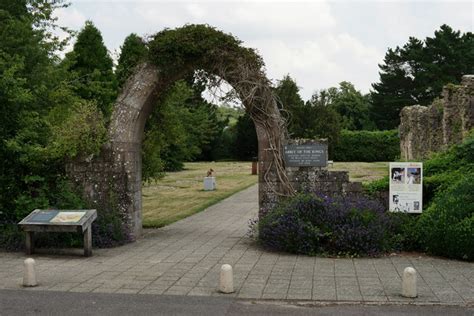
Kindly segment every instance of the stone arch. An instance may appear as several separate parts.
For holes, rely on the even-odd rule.
[[[292,190],[285,172],[281,150],[286,138],[286,128],[277,106],[269,81],[265,76],[263,60],[252,50],[242,47],[240,42],[231,36],[204,25],[190,25],[174,30],[165,30],[157,34],[149,44],[149,59],[137,67],[125,84],[115,104],[108,132],[108,140],[99,156],[84,164],[76,164],[74,172],[76,182],[82,182],[87,199],[103,207],[108,207],[120,214],[132,241],[141,234],[142,225],[141,198],[142,179],[141,174],[141,147],[145,123],[159,97],[172,83],[194,70],[202,70],[210,75],[219,77],[227,81],[234,89],[256,125],[259,148],[258,152],[259,164],[259,215],[265,213],[275,205],[279,197],[291,194]]]

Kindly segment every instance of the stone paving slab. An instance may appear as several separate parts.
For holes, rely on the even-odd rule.
[[[37,290],[106,293],[206,296],[224,296],[217,291],[220,266],[226,262],[234,267],[234,285],[236,292],[226,296],[250,299],[275,299],[333,301],[463,304],[474,304],[474,263],[420,256],[393,256],[378,258],[322,258],[271,252],[260,249],[246,236],[249,219],[257,217],[257,186],[253,186],[197,214],[163,228],[147,231],[144,237],[134,243],[111,249],[94,249],[92,257],[35,254],[39,286],[24,290]],[[0,252],[0,289],[21,289],[24,254],[18,253]],[[413,299],[400,297],[402,271],[406,266],[413,266],[418,272],[418,284],[419,298]]]

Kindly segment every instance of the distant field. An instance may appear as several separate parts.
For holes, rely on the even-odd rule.
[[[162,179],[155,183],[144,185],[142,190],[143,200],[143,223],[144,227],[161,227],[169,224],[198,212],[239,191],[257,183],[258,179],[257,175],[251,175],[251,162],[199,162],[197,163],[185,163],[185,170],[177,172],[170,172]],[[203,178],[211,167],[214,170],[217,183],[217,190],[213,191],[203,191]]]
[[[165,177],[155,183],[144,185],[142,190],[143,198],[143,227],[161,227],[169,224],[203,210],[208,207],[231,195],[256,183],[259,178],[251,175],[251,162],[200,162],[196,163],[186,163],[183,171],[167,173]],[[388,162],[363,163],[359,162],[336,162],[328,170],[348,170],[351,181],[368,182],[385,176],[388,172]],[[217,191],[203,191],[203,178],[211,167],[215,171],[217,182]]]

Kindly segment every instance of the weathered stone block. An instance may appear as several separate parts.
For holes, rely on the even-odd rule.
[[[460,143],[474,126],[474,75],[465,75],[462,80],[461,85],[448,85],[443,88],[443,98],[435,101],[428,107],[416,105],[403,108],[400,114],[401,120],[399,129],[400,133],[400,146],[402,159],[407,160],[411,160],[427,158],[434,152],[443,150],[454,144]]]

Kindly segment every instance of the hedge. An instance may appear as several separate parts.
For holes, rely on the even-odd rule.
[[[340,138],[334,149],[333,160],[338,161],[358,161],[362,162],[385,161],[396,161],[400,156],[400,142],[397,130],[381,131],[353,131],[343,130],[341,133]]]
[[[474,261],[474,183],[472,180],[474,176],[474,172],[462,175],[458,181],[453,183],[444,191],[436,194],[434,201],[426,211],[421,215],[417,224],[417,231],[419,235],[419,241],[423,249],[431,254],[470,261]]]

